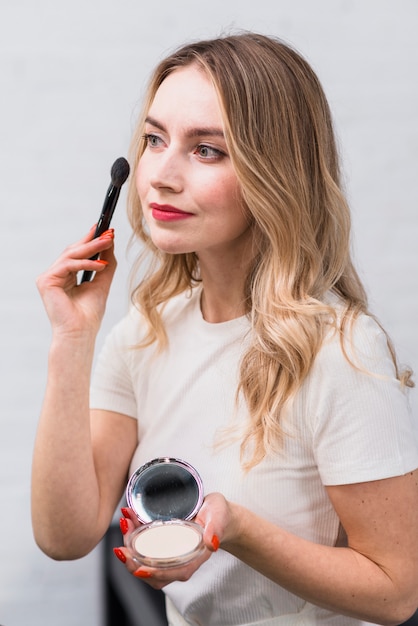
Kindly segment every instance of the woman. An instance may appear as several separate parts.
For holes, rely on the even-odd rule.
[[[350,218],[339,180],[338,160],[329,109],[316,75],[298,54],[278,40],[255,34],[243,34],[185,46],[161,62],[154,73],[132,145],[129,209],[134,234],[143,241],[152,258],[147,274],[133,292],[134,307],[110,335],[100,357],[89,396],[94,345],[115,268],[112,230],[92,241],[92,232],[68,249],[37,282],[53,328],[46,395],[39,426],[33,463],[33,522],[36,541],[54,559],[78,558],[89,552],[105,534],[131,471],[157,456],[181,457],[201,473],[207,495],[195,521],[204,528],[205,553],[186,566],[169,569],[138,567],[126,541],[139,522],[128,509],[121,523],[126,545],[114,551],[132,573],[166,592],[169,624],[239,625],[244,624],[356,624],[361,620],[395,625],[411,616],[418,604],[418,457],[405,390],[413,385],[410,371],[399,372],[388,337],[367,310],[366,296],[349,254]],[[93,282],[77,285],[76,275],[81,270],[96,270]],[[98,252],[100,261],[88,260]]]

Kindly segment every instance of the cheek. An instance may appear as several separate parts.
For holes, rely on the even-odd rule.
[[[137,192],[140,198],[141,198],[141,192],[143,189],[144,184],[143,182],[144,178],[144,174],[143,167],[141,161],[140,161],[137,167],[135,175],[135,181]]]
[[[141,207],[143,219],[149,228],[150,217],[149,212],[147,209],[147,200],[148,188],[146,176],[146,168],[141,160],[137,167],[135,174],[135,185],[137,193]]]
[[[136,169],[135,176],[136,188],[139,196],[141,197],[146,191],[149,185],[150,170],[150,166],[149,159],[147,159],[147,154],[145,151],[140,158]]]
[[[227,175],[223,177],[216,176],[211,184],[207,184],[203,187],[206,191],[205,196],[216,207],[223,208],[243,206],[243,201],[238,182],[235,176]]]

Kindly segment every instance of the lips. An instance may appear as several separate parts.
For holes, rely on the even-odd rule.
[[[158,221],[174,221],[186,219],[193,216],[192,213],[183,211],[171,205],[154,203],[151,203],[150,206],[152,213],[153,218]]]

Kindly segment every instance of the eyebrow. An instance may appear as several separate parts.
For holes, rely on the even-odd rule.
[[[217,127],[212,127],[186,127],[185,132],[186,137],[190,138],[197,137],[210,136],[214,136],[224,138],[223,130]],[[155,127],[164,132],[167,130],[164,125],[154,118],[149,116],[145,120],[145,122]]]

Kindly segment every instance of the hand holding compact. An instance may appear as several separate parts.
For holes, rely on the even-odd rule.
[[[121,519],[121,530],[123,531],[126,550],[115,549],[115,554],[135,576],[152,579],[152,586],[159,588],[175,580],[187,580],[196,570],[219,546],[219,540],[212,535],[208,541],[206,529],[193,520],[203,504],[203,485],[200,476],[192,466],[178,459],[165,457],[155,459],[141,467],[132,475],[127,486],[126,495],[129,508],[122,510],[125,517]]]

